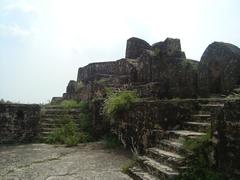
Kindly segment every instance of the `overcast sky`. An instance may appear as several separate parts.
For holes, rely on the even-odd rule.
[[[214,41],[222,41],[232,43],[240,47],[240,0],[147,0],[143,1],[139,0],[25,0],[0,0],[0,98],[17,102],[28,103],[35,103],[46,102],[54,96],[61,96],[65,89],[69,80],[76,80],[78,68],[91,62],[117,60],[125,56],[125,50],[126,40],[133,36],[141,38],[147,41],[151,44],[155,42],[162,41],[168,37],[177,38],[181,39],[182,48],[188,58],[199,60],[203,52],[208,45]]]

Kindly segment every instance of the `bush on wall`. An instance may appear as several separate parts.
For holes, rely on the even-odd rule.
[[[106,114],[108,118],[112,119],[113,118],[118,114],[125,111],[129,110],[134,102],[136,102],[137,98],[137,94],[133,91],[123,91],[116,93],[112,93],[105,101],[103,110],[105,114]]]

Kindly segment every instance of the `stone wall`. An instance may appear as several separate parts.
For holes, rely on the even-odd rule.
[[[152,145],[156,145],[156,143],[160,140],[162,135],[165,130],[172,129],[180,129],[184,121],[190,120],[192,112],[197,111],[198,107],[197,101],[185,100],[171,100],[169,101],[144,101],[135,103],[132,109],[128,112],[119,115],[119,117],[114,121],[114,125],[112,129],[119,137],[124,144],[129,147],[135,152],[142,153],[144,149]]]
[[[152,47],[145,41],[141,39],[134,37],[133,37],[127,40],[126,50],[126,54],[125,57],[127,58],[134,59],[138,58],[143,52],[143,51],[147,49],[151,49]]]
[[[229,179],[240,179],[240,100],[232,100],[225,103],[223,108],[218,117],[218,119],[216,129],[216,135],[215,133],[217,141],[216,154],[216,158],[218,166],[218,168],[222,170],[221,171],[225,172],[225,174],[233,176],[234,177],[229,177]]]
[[[36,105],[13,104],[0,104],[0,144],[17,143],[26,143],[31,142],[35,139],[38,134],[38,124],[40,116],[40,106]]]

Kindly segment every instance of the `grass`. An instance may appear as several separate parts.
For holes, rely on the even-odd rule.
[[[131,108],[133,103],[136,102],[137,98],[137,96],[135,92],[131,91],[121,91],[123,92],[113,93],[110,95],[108,97],[105,101],[103,110],[106,115],[111,119],[115,117],[116,115],[125,111],[127,111]]]

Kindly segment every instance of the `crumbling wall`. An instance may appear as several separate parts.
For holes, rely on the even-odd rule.
[[[38,124],[40,117],[40,106],[36,105],[13,104],[0,104],[0,144],[13,143],[24,143],[31,142],[37,137],[38,133]]]
[[[192,112],[197,110],[198,106],[196,101],[184,100],[173,100],[169,101],[144,101],[135,103],[133,107],[130,111],[120,114],[115,120],[112,129],[119,137],[123,143],[134,151],[140,153],[142,153],[144,149],[150,146],[155,145],[160,140],[163,135],[163,132],[169,129],[177,129],[181,128],[182,123],[188,120],[190,120]]]
[[[227,175],[230,176],[229,179],[240,179],[240,100],[233,100],[225,102],[224,107],[220,113],[218,117],[216,127],[216,131],[215,133],[217,142],[216,153],[216,158],[217,164],[219,169]]]

